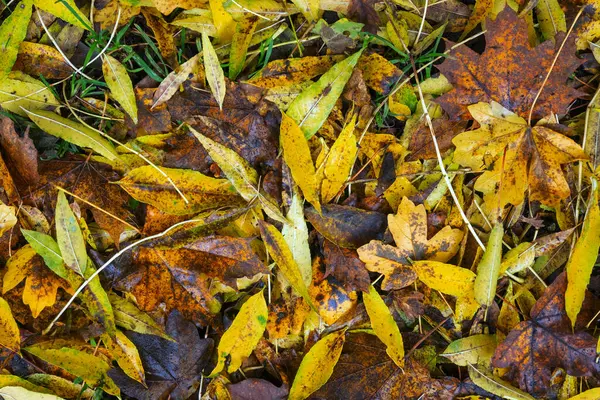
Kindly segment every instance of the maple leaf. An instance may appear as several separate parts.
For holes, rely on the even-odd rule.
[[[561,165],[578,160],[584,160],[588,158],[581,147],[571,139],[543,125],[529,127],[525,120],[509,111],[493,101],[492,104],[480,103],[467,107],[471,114],[481,125],[479,129],[462,133],[452,140],[457,148],[453,160],[476,171],[484,170],[493,163],[493,170],[484,172],[478,179],[475,188],[489,195],[499,195],[495,203],[501,208],[507,203],[518,205],[523,202],[525,193],[528,189],[530,200],[536,200],[548,205],[557,205],[561,199],[566,198],[570,193],[569,185],[562,172]]]
[[[41,177],[37,185],[33,187],[20,187],[24,203],[34,205],[41,209],[48,218],[52,220],[56,200],[54,184],[71,192],[105,211],[104,212],[83,202],[79,203],[82,209],[89,209],[93,215],[95,220],[101,227],[109,232],[115,243],[119,243],[120,235],[127,225],[115,219],[106,212],[118,217],[134,226],[136,225],[134,216],[127,208],[128,202],[130,198],[126,192],[118,186],[110,183],[119,176],[101,163],[87,162],[83,160],[55,160],[51,161],[41,161],[40,166]]]
[[[514,12],[510,7],[506,7],[494,21],[487,20],[486,50],[480,55],[466,46],[459,46],[438,68],[454,86],[453,90],[441,96],[436,100],[453,119],[468,119],[467,106],[479,102],[488,102],[495,101],[521,116],[527,117],[534,100],[563,40],[563,34],[558,34],[555,42],[547,41],[533,48],[528,43],[527,23]],[[572,35],[565,44],[537,101],[532,117],[539,119],[551,114],[564,114],[570,103],[580,96],[580,92],[566,84],[569,75],[582,63],[575,55],[574,41],[576,35]]]
[[[166,322],[166,333],[174,340],[168,340],[158,336],[141,334],[134,332],[127,332],[126,335],[137,348],[145,371],[147,388],[140,383],[132,379],[120,370],[111,370],[108,374],[118,385],[123,393],[136,399],[155,399],[160,398],[187,399],[196,391],[200,383],[203,369],[207,366],[213,347],[213,340],[209,338],[201,338],[195,325],[182,317],[180,313],[172,310]]]
[[[430,239],[427,238],[427,214],[423,205],[416,205],[404,196],[396,215],[388,214],[388,226],[396,244],[396,247],[375,240],[357,249],[360,259],[365,262],[368,270],[384,274],[385,278],[382,284],[383,290],[400,289],[412,283],[416,278],[415,272],[409,267],[411,261],[422,260],[429,260],[443,262],[450,260],[456,253],[463,234],[461,230],[446,226]]]
[[[573,333],[571,329],[571,323],[565,312],[565,292],[567,284],[566,274],[562,273],[536,302],[530,313],[531,319],[520,323],[510,332],[504,341],[497,347],[492,363],[494,367],[505,368],[509,369],[506,377],[518,384],[520,388],[536,396],[543,396],[549,388],[552,373],[557,368],[563,368],[568,375],[580,377],[585,376],[591,376],[600,377],[600,367],[596,362],[596,339],[585,331]],[[588,317],[581,318],[580,314],[580,320],[586,320],[583,324],[587,323]]]
[[[370,284],[370,280],[368,272],[364,264],[359,258],[355,250],[341,248],[327,240],[323,240],[323,249],[325,260],[326,272],[324,278],[332,276],[342,283],[345,290],[350,291],[360,290],[367,293]]]
[[[379,399],[452,399],[458,381],[450,378],[447,382],[431,378],[427,369],[412,358],[407,358],[404,371],[397,366],[387,355],[385,346],[375,336],[361,333],[349,335],[344,346],[342,353],[330,379],[323,387],[312,395],[310,399],[335,399],[342,398],[350,400]]]

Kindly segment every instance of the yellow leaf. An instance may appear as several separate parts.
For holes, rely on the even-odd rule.
[[[261,70],[248,81],[254,85],[267,89],[279,87],[285,87],[302,84],[308,81],[312,84],[311,79],[325,73],[337,63],[335,62],[343,60],[343,56],[304,56],[306,57],[271,61]]]
[[[388,307],[372,285],[369,287],[369,293],[363,293],[363,299],[365,307],[370,319],[371,325],[377,336],[386,346],[386,352],[398,367],[404,368],[404,346],[402,337],[398,327],[391,314]]]
[[[282,113],[282,118],[280,128],[280,139],[284,160],[289,167],[294,180],[302,190],[306,200],[313,204],[319,213],[321,212],[320,202],[319,201],[315,167],[313,163],[308,143],[302,131],[293,119]]]
[[[319,19],[320,9],[320,0],[292,0],[293,4],[298,8],[309,22],[314,22]]]
[[[514,274],[518,273],[532,266],[535,261],[536,250],[535,245],[528,242],[523,242],[507,252],[503,258],[500,268],[500,275],[507,273]]]
[[[485,21],[492,11],[494,6],[495,0],[476,0],[474,8],[465,27],[461,36],[460,40],[464,39],[476,26]]]
[[[110,142],[102,137],[99,133],[91,129],[84,125],[59,116],[56,114],[48,111],[38,110],[31,111],[25,110],[29,118],[39,127],[47,133],[65,140],[79,146],[89,148],[102,155],[110,160],[118,160],[119,156]]]
[[[263,335],[267,323],[268,311],[263,292],[261,291],[250,297],[243,305],[229,328],[222,336],[217,349],[218,363],[209,376],[214,377],[224,369],[226,360],[230,360],[227,370],[230,373],[234,372],[239,369],[244,359],[250,355]]]
[[[102,339],[112,356],[117,362],[120,368],[131,378],[145,385],[145,378],[144,369],[139,354],[138,350],[133,342],[128,338],[122,332],[117,330],[113,338],[107,334],[102,334]]]
[[[356,113],[342,131],[327,154],[325,162],[322,167],[324,176],[321,186],[321,197],[324,203],[326,203],[333,199],[343,187],[344,184],[351,174],[358,150],[356,137],[354,133],[356,122]]]
[[[71,24],[90,31],[93,31],[92,25],[86,15],[81,12],[73,0],[64,0],[60,1],[50,0],[34,0],[34,5],[39,8]]]
[[[13,11],[4,20],[0,26],[0,54],[3,54],[0,58],[0,83],[6,79],[17,59],[20,44],[25,39],[27,32],[27,27],[32,14],[32,1],[26,0],[18,3]]]
[[[590,281],[591,274],[597,258],[600,247],[600,210],[598,203],[597,183],[594,179],[592,182],[592,192],[589,201],[590,205],[585,219],[583,225],[581,234],[574,247],[566,267],[568,283],[565,295],[565,306],[567,314],[572,322],[572,326],[575,326],[576,320],[583,303],[587,287]]]
[[[239,198],[230,182],[225,179],[218,179],[206,176],[198,172],[191,170],[164,168],[160,168],[184,194],[190,203],[185,202],[166,178],[151,166],[143,166],[129,171],[120,181],[116,182],[134,198],[139,201],[150,204],[166,213],[180,215],[196,213],[205,210],[238,203]]]
[[[486,371],[482,371],[477,367],[469,364],[469,376],[475,385],[501,398],[515,400],[534,400],[534,398],[528,394],[514,387],[508,383]]]
[[[10,74],[6,79],[0,81],[0,107],[16,114],[23,116],[27,115],[23,109],[30,111],[44,108],[48,106],[55,106],[60,104],[49,89],[41,82],[25,74],[15,71]]]
[[[477,268],[477,275],[474,286],[475,298],[479,304],[489,307],[494,300],[496,293],[497,281],[500,274],[500,269],[502,254],[502,241],[504,232],[502,223],[496,223],[491,232],[488,241],[485,252]]]
[[[68,267],[83,277],[87,266],[87,255],[85,241],[74,214],[70,207],[65,195],[63,191],[58,191],[56,210],[55,213],[57,242],[64,262]]]
[[[496,336],[492,335],[479,334],[453,341],[444,351],[441,355],[447,358],[455,364],[461,366],[466,366],[470,364],[476,364],[482,362],[488,363],[491,359],[497,346]]]
[[[593,388],[595,389],[590,389],[577,395],[570,398],[569,400],[596,400],[600,398],[600,388]]]
[[[202,37],[202,46],[204,66],[207,81],[212,93],[216,100],[221,110],[222,109],[226,91],[226,84],[224,74],[217,55],[207,34],[203,32]]]
[[[254,15],[250,15],[244,17],[236,26],[236,30],[232,40],[230,51],[229,71],[229,79],[234,80],[242,71],[245,64],[247,51],[256,27],[258,23],[258,17]]]
[[[188,127],[193,134],[200,142],[209,154],[211,158],[219,167],[243,199],[252,202],[257,196],[265,212],[272,218],[283,223],[287,223],[286,219],[281,213],[278,206],[269,197],[258,190],[258,174],[254,168],[242,157],[232,150],[220,144],[201,134],[192,128]]]
[[[22,387],[16,386],[5,386],[0,389],[0,396],[7,399],[16,399],[39,400],[63,400],[62,398],[52,394],[35,392]]]
[[[44,263],[41,257],[37,257],[37,252],[29,245],[25,245],[13,254],[6,264],[7,270],[4,276],[2,292],[4,294],[12,289],[26,278],[25,286],[23,290],[23,303],[30,307],[33,317],[37,318],[43,309],[54,304],[56,300],[56,294],[59,286],[69,290],[70,288],[69,284],[61,279],[50,270]]]
[[[8,206],[0,200],[0,236],[14,227],[18,221],[16,215],[16,208],[13,206]]]
[[[137,104],[132,82],[125,67],[120,62],[109,55],[105,55],[103,58],[102,68],[104,77],[112,96],[123,108],[131,118],[135,125],[138,121],[137,114]]]
[[[209,4],[213,20],[214,25],[217,31],[216,36],[220,44],[221,43],[227,43],[231,41],[235,31],[236,23],[230,14],[226,11],[222,0],[209,0]]]
[[[108,393],[115,395],[120,393],[119,389],[107,374],[112,367],[101,358],[73,348],[65,347],[58,343],[54,349],[52,342],[43,342],[24,348],[24,350],[48,363],[61,368],[74,375],[81,378],[88,384],[94,387],[102,383],[104,384],[103,389]]]
[[[355,66],[362,53],[362,49],[334,66],[321,76],[319,80],[299,94],[289,106],[287,110],[288,116],[298,123],[304,133],[307,140],[316,133],[327,119],[350,77]]]
[[[154,335],[173,341],[173,339],[165,333],[163,328],[158,324],[147,314],[139,309],[132,301],[122,298],[111,292],[108,295],[113,311],[116,325],[128,330],[143,334]]]
[[[14,375],[0,375],[0,388],[13,387],[17,387],[29,390],[33,392],[51,394],[51,391],[45,387],[36,385],[28,380],[19,377]],[[24,398],[29,400],[29,397]],[[11,398],[8,399],[12,400]]]
[[[476,275],[470,270],[456,266],[435,261],[415,261],[412,265],[420,280],[430,288],[452,296],[461,297],[472,291]]]
[[[536,9],[537,18],[542,35],[544,40],[554,39],[558,32],[566,32],[567,30],[565,14],[562,9],[561,6],[557,0],[541,0],[537,2]]]
[[[319,340],[309,351],[303,358],[289,393],[289,400],[302,400],[307,398],[327,382],[331,376],[334,368],[341,354],[345,340],[345,330],[341,330],[332,333]]]
[[[15,352],[20,352],[20,332],[9,305],[1,296],[0,299],[0,345],[9,349]]]
[[[304,281],[298,265],[294,259],[292,253],[289,248],[282,235],[273,225],[263,221],[259,221],[261,236],[269,253],[290,285],[294,288],[299,295],[301,295],[310,306],[315,309],[309,294],[308,289]]]

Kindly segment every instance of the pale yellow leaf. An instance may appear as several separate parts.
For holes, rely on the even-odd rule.
[[[217,55],[207,34],[203,32],[202,37],[202,46],[204,66],[207,81],[212,93],[216,100],[221,110],[222,109],[226,91],[226,84],[224,74]]]
[[[483,256],[477,267],[477,275],[474,286],[475,298],[479,304],[489,307],[493,301],[496,294],[497,281],[500,274],[500,270],[502,254],[502,242],[504,231],[501,223],[497,223],[492,230]]]
[[[5,204],[0,200],[0,236],[4,235],[4,233],[8,231],[14,227],[18,221],[16,215],[16,208],[13,206],[9,206]]]
[[[18,353],[20,349],[20,332],[9,305],[6,300],[0,297],[0,345]]]
[[[479,334],[453,341],[444,351],[441,355],[447,358],[455,364],[462,366],[466,366],[470,364],[476,364],[482,362],[489,363],[497,346],[497,341],[494,335]]]
[[[83,277],[87,266],[87,255],[85,241],[74,214],[70,207],[65,195],[63,191],[58,191],[57,201],[55,214],[56,232],[57,242],[65,265]]]
[[[3,10],[9,14],[4,19],[0,27],[0,58],[0,83],[6,79],[17,59],[20,44],[25,39],[27,32],[27,27],[32,14],[32,0],[26,0],[18,3],[12,12]]]

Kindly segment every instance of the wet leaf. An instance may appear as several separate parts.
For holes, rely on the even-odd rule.
[[[213,377],[225,368],[225,362],[228,362],[227,370],[230,374],[240,368],[242,361],[250,355],[261,338],[266,327],[268,312],[263,292],[261,291],[252,296],[244,303],[229,329],[222,336],[217,349],[218,357],[218,363],[210,374]]]
[[[145,376],[143,366],[137,349],[133,343],[121,331],[116,331],[114,336],[103,335],[102,338],[107,348],[122,370],[131,378],[145,385]]]
[[[120,297],[113,293],[109,293],[109,297],[114,313],[116,325],[128,330],[143,334],[160,336],[161,337],[168,340],[172,340],[165,332],[163,327],[158,324],[146,313],[142,311],[132,302],[126,299]]]
[[[131,118],[136,125],[138,121],[136,101],[132,83],[126,68],[117,60],[109,55],[105,55],[103,58],[102,69],[105,80],[113,97]]]
[[[341,354],[345,340],[345,330],[341,330],[330,334],[319,340],[309,351],[303,358],[290,391],[289,399],[300,400],[307,398],[325,384],[330,377],[337,362]]]
[[[243,18],[236,26],[236,30],[233,36],[230,52],[229,71],[228,70],[229,79],[233,80],[241,73],[244,68],[246,59],[246,55],[255,30],[258,23],[258,17],[254,15],[250,15]]]

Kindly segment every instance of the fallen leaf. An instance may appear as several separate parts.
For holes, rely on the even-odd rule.
[[[559,34],[555,44],[549,40],[534,48],[529,45],[526,22],[515,13],[509,6],[494,19],[487,24],[486,36],[486,50],[480,55],[466,46],[460,46],[438,67],[454,87],[452,91],[443,95],[436,100],[453,119],[468,118],[467,106],[479,102],[489,102],[494,101],[520,116],[526,118],[548,70],[553,63],[553,72],[540,95],[532,115],[533,119],[540,119],[552,113],[563,114],[571,102],[580,96],[579,92],[565,83],[573,70],[579,66],[580,62],[575,56],[574,43],[575,36],[571,35],[554,65],[553,60],[562,40]]]
[[[18,57],[13,69],[23,72],[30,75],[43,77],[45,79],[63,79],[68,77],[72,74],[73,70],[69,64],[65,62],[64,57],[54,47],[38,43],[22,42],[19,47]]]
[[[65,0],[62,2],[55,2],[52,0],[35,0],[35,6],[54,15],[59,18],[71,24],[87,30],[92,31],[92,25],[88,18],[79,9],[73,0]]]
[[[134,398],[158,398],[164,395],[176,399],[187,399],[199,388],[203,369],[208,365],[213,346],[213,340],[209,338],[201,338],[197,328],[193,323],[184,319],[176,310],[169,314],[166,323],[166,333],[174,340],[170,341],[154,335],[146,335],[134,332],[127,332],[126,335],[137,348],[147,377],[147,388],[140,383],[130,378],[121,371],[111,370],[109,374],[121,388],[123,393]]]
[[[502,368],[508,368],[507,378],[519,386],[523,390],[537,397],[545,394],[550,382],[552,371],[556,368],[564,368],[567,374],[574,376],[599,376],[600,370],[595,362],[596,354],[596,339],[587,333],[582,331],[573,332],[569,318],[565,313],[565,292],[567,284],[566,274],[562,273],[536,302],[530,313],[531,319],[522,322],[508,334],[504,342],[500,343],[492,360],[492,366]]]
[[[477,267],[477,275],[474,284],[474,295],[477,302],[481,305],[486,307],[490,307],[495,298],[497,283],[500,273],[502,254],[502,244],[504,232],[502,223],[496,223],[491,232],[486,247],[486,249]]]
[[[109,55],[104,55],[103,60],[102,69],[104,78],[111,93],[114,98],[131,118],[136,125],[138,121],[136,101],[132,83],[126,68],[117,60]]]
[[[404,343],[398,327],[391,314],[388,307],[372,285],[370,286],[369,293],[363,293],[363,300],[373,329],[378,338],[386,345],[386,352],[389,356],[399,368],[404,368]]]
[[[0,344],[4,347],[15,352],[20,352],[20,335],[18,326],[12,314],[10,306],[4,298],[0,298]]]
[[[289,400],[301,400],[306,398],[323,386],[327,381],[333,372],[334,367],[338,361],[342,351],[346,333],[344,329],[330,334],[319,340],[304,356],[300,365],[289,394]]]
[[[33,317],[37,318],[45,307],[53,306],[55,304],[58,288],[62,287],[63,289],[70,290],[70,284],[56,275],[45,265],[43,260],[31,246],[25,246],[16,251],[6,264],[7,270],[3,278],[2,294],[4,294],[11,290],[25,279],[25,286],[23,290],[23,303],[30,307]]]
[[[324,260],[326,268],[325,277],[331,276],[341,283],[345,290],[350,291],[355,291],[359,290],[366,292],[369,290],[370,282],[369,274],[364,263],[360,260],[356,251],[339,247],[328,240],[323,240],[323,246]]]
[[[245,65],[247,52],[255,30],[258,23],[258,17],[254,15],[250,15],[243,18],[236,26],[236,30],[233,36],[230,52],[229,70],[228,71],[229,79],[234,80],[242,71]]]
[[[592,272],[597,260],[600,244],[597,239],[600,234],[600,210],[598,203],[597,183],[593,180],[589,203],[590,205],[583,223],[581,234],[576,242],[565,269],[566,269],[568,283],[565,295],[565,302],[566,312],[574,328],[583,303]]]
[[[12,165],[24,181],[29,184],[36,184],[40,178],[38,172],[38,153],[33,142],[27,133],[21,138],[15,130],[13,122],[8,118],[3,117],[0,121],[0,145],[6,153],[8,157],[12,162]]]
[[[497,344],[497,338],[493,335],[478,334],[453,341],[448,346],[441,355],[447,358],[457,365],[464,366],[468,366],[469,364],[488,363],[494,354]]]
[[[137,349],[133,343],[120,331],[116,331],[113,337],[107,334],[102,335],[102,339],[105,345],[121,369],[131,378],[145,385],[145,375],[142,363]]]
[[[313,56],[308,56],[300,58],[294,58],[282,60],[275,60],[270,62],[251,79],[248,81],[253,85],[263,88],[270,88],[282,86],[288,86],[304,82],[327,72],[336,62],[341,60],[342,56],[323,56],[319,57]]]
[[[0,46],[3,56],[0,62],[0,82],[5,80],[8,76],[14,65],[17,59],[20,44],[25,38],[27,31],[27,26],[32,14],[32,1],[25,0],[18,3],[15,8],[4,20],[0,26]]]
[[[248,299],[242,306],[239,312],[231,325],[223,335],[219,343],[217,351],[218,355],[218,363],[210,374],[211,378],[215,376],[225,368],[225,362],[228,361],[227,372],[232,373],[239,369],[243,360],[251,354],[262,336],[267,324],[268,311],[263,292],[260,291]]]
[[[85,242],[81,230],[65,196],[64,192],[59,191],[56,209],[56,234],[58,246],[66,266],[82,276],[85,274],[87,263],[87,255]]]
[[[331,204],[322,206],[322,212],[320,215],[314,208],[306,208],[305,213],[307,219],[319,233],[332,242],[343,248],[357,248],[373,239],[379,238],[386,225],[386,218],[382,213],[366,211],[353,207]]]
[[[221,110],[223,109],[223,103],[225,96],[226,87],[224,74],[217,55],[207,34],[205,32],[202,36],[203,59],[206,77],[211,90]]]
[[[310,139],[321,127],[331,112],[336,102],[342,93],[345,85],[352,74],[352,70],[357,63],[362,53],[361,50],[335,65],[321,76],[319,80],[306,89],[295,98],[289,106],[287,110],[287,115],[293,119],[300,127],[304,133],[306,138]]]
[[[454,155],[454,161],[478,171],[486,170],[478,179],[475,189],[484,192],[495,206],[502,208],[506,204],[518,205],[522,203],[526,192],[528,192],[530,201],[536,200],[549,205],[555,205],[570,194],[570,190],[560,166],[577,160],[584,160],[588,158],[579,145],[570,138],[543,125],[529,126],[524,119],[512,113],[498,104],[479,103],[468,107],[473,116],[482,126],[478,129],[463,133],[452,139],[457,149]],[[486,169],[492,164],[493,170]]]

